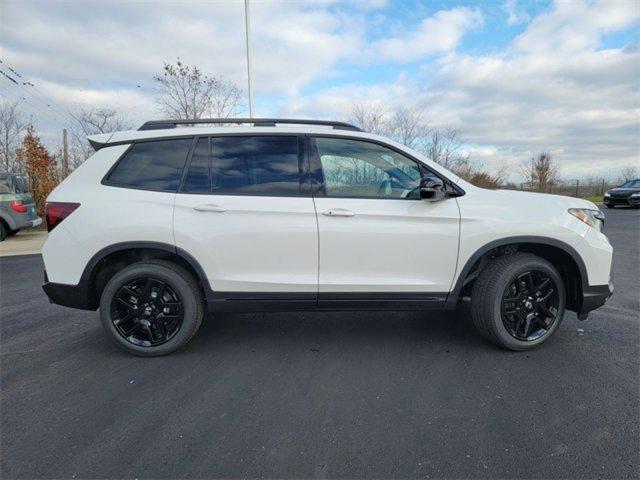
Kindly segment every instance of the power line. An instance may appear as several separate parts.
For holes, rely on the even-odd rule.
[[[72,125],[78,122],[78,118],[72,113],[47,95],[40,91],[34,83],[25,79],[22,74],[0,59],[0,64],[1,64],[16,76],[25,81],[19,82],[12,78],[0,70],[4,76],[23,89],[28,93],[39,101],[48,108],[52,110],[56,109],[59,114],[66,115],[71,121]]]
[[[32,118],[34,113],[38,116],[43,119],[47,119],[57,125],[63,128],[67,126],[59,120],[58,116],[47,110],[43,110],[39,107],[34,104],[32,99],[21,95],[17,96],[13,96],[6,92],[0,92],[0,95],[7,100],[18,104],[23,103],[28,107],[27,110],[30,111],[30,115]]]

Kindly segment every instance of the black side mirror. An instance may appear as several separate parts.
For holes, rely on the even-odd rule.
[[[428,177],[421,179],[420,185],[420,197],[425,200],[432,201],[439,201],[445,199],[445,192],[444,185],[441,179],[436,177]]]

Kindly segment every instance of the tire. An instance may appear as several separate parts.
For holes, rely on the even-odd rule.
[[[607,208],[612,209],[616,206],[611,204],[606,204]]]
[[[518,351],[532,349],[547,341],[560,326],[565,312],[565,287],[562,278],[552,264],[541,258],[529,253],[517,253],[500,257],[491,261],[482,271],[473,288],[470,307],[473,323],[481,335],[491,342],[503,348]],[[526,286],[530,284],[535,292],[530,296],[526,293],[531,289]],[[543,302],[543,297],[548,295],[549,299]],[[545,278],[551,281],[544,286]],[[503,308],[510,313],[505,315]],[[515,298],[513,302],[506,301]],[[538,298],[537,293],[542,293]]]
[[[0,242],[4,241],[7,237],[9,233],[9,228],[5,225],[4,221],[0,221]]]
[[[188,271],[172,262],[157,260],[150,260],[133,264],[118,272],[109,280],[102,293],[100,301],[100,317],[103,327],[114,342],[129,353],[140,356],[159,356],[171,353],[187,344],[200,327],[204,314],[204,305],[202,292],[198,283]]]
[[[18,229],[14,230],[10,230],[7,235],[8,236],[12,236],[16,235],[19,231],[21,229]]]

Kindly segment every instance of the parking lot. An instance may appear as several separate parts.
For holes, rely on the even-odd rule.
[[[225,315],[208,319],[187,349],[167,357],[147,359],[125,355],[103,334],[97,314],[50,305],[41,289],[43,263],[39,254],[0,258],[1,376],[1,477],[6,478],[201,478],[205,477],[450,478],[637,478],[640,474],[639,450],[640,266],[639,210],[608,209],[606,230],[615,249],[615,296],[583,323],[570,311],[556,336],[538,350],[526,353],[505,352],[480,339],[464,313],[297,313]]]

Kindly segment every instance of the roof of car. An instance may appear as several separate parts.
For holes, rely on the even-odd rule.
[[[140,129],[94,135],[86,137],[96,151],[107,146],[124,145],[141,140],[217,135],[294,134],[328,135],[368,140],[382,144],[410,154],[425,163],[432,169],[444,175],[467,188],[473,188],[458,176],[419,153],[391,139],[363,131],[357,127],[344,122],[323,121],[291,119],[252,119],[214,119],[153,121],[145,123]],[[195,123],[202,126],[193,126]]]
[[[157,120],[146,122],[137,130],[120,131],[111,133],[92,135],[87,137],[92,146],[97,150],[108,145],[127,143],[137,140],[215,134],[270,133],[291,133],[298,134],[303,133],[324,134],[331,132],[360,137],[376,137],[363,131],[356,126],[343,122],[320,120],[294,119],[264,119],[252,118],[250,119],[202,119],[180,120]]]

